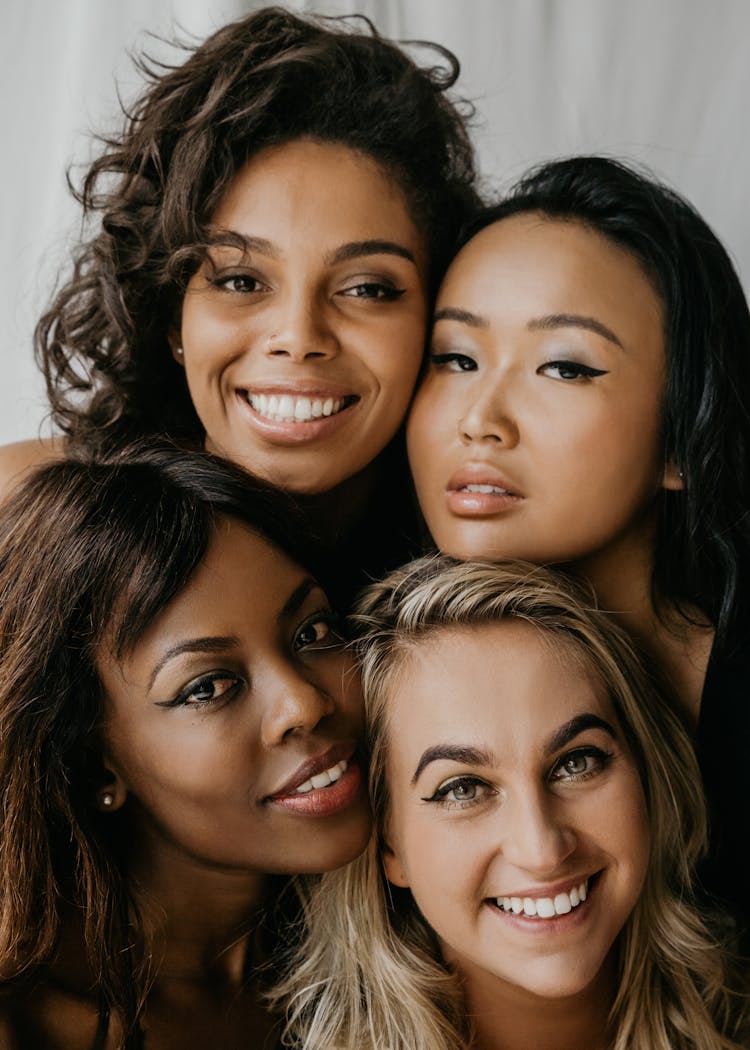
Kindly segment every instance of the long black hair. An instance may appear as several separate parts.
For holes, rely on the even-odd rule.
[[[462,231],[461,246],[481,229],[511,215],[530,212],[583,224],[631,253],[651,281],[663,303],[668,374],[663,407],[664,460],[674,463],[684,479],[684,491],[662,493],[656,543],[652,593],[656,608],[665,602],[685,611],[697,607],[715,626],[718,646],[730,646],[746,600],[743,594],[750,573],[750,314],[742,286],[728,252],[696,210],[676,192],[649,174],[616,160],[598,156],[577,156],[542,164],[523,176],[500,203],[484,210]]]

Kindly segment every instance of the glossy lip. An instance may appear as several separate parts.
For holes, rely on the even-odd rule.
[[[361,399],[358,398],[335,414],[327,417],[301,422],[285,422],[268,420],[253,409],[246,398],[249,390],[253,393],[280,394],[286,393],[292,396],[313,396],[313,392],[287,386],[274,389],[265,385],[236,390],[236,399],[245,418],[261,438],[275,445],[293,446],[329,437],[351,421],[352,415],[361,406]],[[326,393],[326,397],[356,396]],[[318,389],[314,392],[314,396],[322,396]]]
[[[477,462],[464,465],[452,474],[446,486],[445,496],[449,510],[458,517],[480,517],[491,516],[518,507],[525,498],[516,485],[493,466]],[[487,485],[506,490],[502,493],[482,493],[462,491],[465,485]]]
[[[266,797],[266,801],[276,801],[283,797],[294,794],[297,788],[312,777],[335,765],[341,761],[352,761],[356,748],[356,743],[351,740],[344,740],[337,743],[324,752],[303,762],[287,780],[277,789]]]
[[[495,904],[497,897],[485,899],[485,905],[496,917],[529,935],[546,936],[561,934],[577,927],[586,922],[591,909],[591,900],[597,898],[597,890],[602,870],[591,875],[582,877],[577,880],[567,880],[550,887],[528,891],[501,894],[497,896],[530,897],[534,898],[553,897],[558,893],[566,891],[588,879],[588,891],[586,900],[566,914],[542,920],[537,918],[505,911]]]

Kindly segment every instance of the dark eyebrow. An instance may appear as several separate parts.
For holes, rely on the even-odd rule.
[[[443,320],[451,320],[466,324],[472,327],[481,328],[490,328],[489,320],[481,316],[460,308],[447,307],[436,311],[433,319],[433,323]]]
[[[327,265],[348,261],[352,259],[373,255],[384,254],[395,255],[416,263],[413,253],[406,247],[398,243],[385,240],[370,239],[362,241],[345,243],[324,257]]]
[[[432,762],[440,760],[450,760],[471,765],[491,765],[491,756],[486,752],[470,746],[439,744],[426,749],[420,759],[412,779],[411,783],[415,784],[423,770]]]
[[[245,235],[233,230],[223,229],[215,232],[208,237],[207,241],[208,247],[234,249],[246,253],[255,252],[274,259],[279,258],[280,252],[268,239]]]
[[[614,727],[604,719],[592,713],[587,713],[577,716],[561,726],[549,737],[546,743],[546,753],[551,754],[560,750],[578,735],[588,729],[598,728],[604,731],[617,741],[619,737]]]
[[[155,679],[166,663],[185,652],[210,653],[220,652],[239,646],[239,639],[234,636],[216,636],[214,637],[207,637],[188,639],[169,648],[162,656],[152,671],[149,680],[149,689],[153,686]]]
[[[294,590],[284,604],[277,618],[277,622],[281,623],[282,621],[287,620],[295,614],[304,603],[308,596],[314,589],[319,588],[317,581],[311,577],[306,577]]]
[[[529,321],[526,328],[531,331],[540,330],[552,330],[567,327],[575,327],[584,329],[599,335],[623,349],[625,348],[618,336],[604,324],[589,315],[564,314],[552,314]]]

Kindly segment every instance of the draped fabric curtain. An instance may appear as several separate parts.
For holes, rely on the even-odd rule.
[[[746,287],[750,287],[750,228],[745,201],[750,159],[747,110],[750,99],[750,5],[744,0],[522,0],[311,0],[287,4],[296,10],[330,14],[364,13],[389,37],[437,41],[451,48],[462,62],[460,93],[476,103],[474,131],[487,192],[495,192],[537,159],[577,152],[606,152],[645,163],[694,201],[733,253]],[[78,216],[65,184],[65,171],[72,165],[72,177],[92,154],[91,131],[105,131],[118,121],[118,96],[131,99],[140,82],[127,53],[143,48],[167,58],[176,54],[162,39],[178,33],[200,39],[224,22],[264,4],[239,0],[7,0],[0,16],[0,127],[2,134],[0,273],[0,334],[3,371],[0,386],[0,443],[46,433],[44,393],[32,359],[31,330],[76,239]]]

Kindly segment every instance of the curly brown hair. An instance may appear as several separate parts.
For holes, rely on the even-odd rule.
[[[368,19],[357,15],[359,32],[349,19],[304,19],[279,7],[268,7],[223,27],[191,52],[184,64],[171,66],[141,55],[135,62],[149,85],[128,112],[120,135],[103,138],[104,149],[74,193],[88,219],[99,219],[95,233],[77,249],[71,275],[37,325],[34,350],[45,377],[54,421],[73,447],[104,448],[146,435],[165,435],[181,441],[198,441],[203,434],[181,371],[172,358],[167,341],[186,283],[203,259],[210,217],[239,168],[258,151],[302,137],[343,144],[373,158],[401,187],[413,217],[425,235],[434,284],[446,264],[459,227],[478,202],[473,152],[466,126],[472,107],[452,102],[447,93],[460,73],[457,58],[440,45],[419,43],[437,53],[437,63],[421,67],[400,48],[382,37]]]

